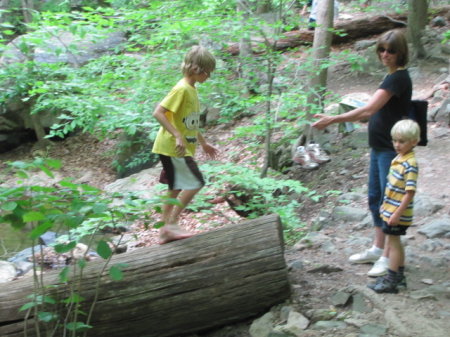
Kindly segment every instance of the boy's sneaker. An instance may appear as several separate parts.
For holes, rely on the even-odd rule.
[[[331,160],[329,156],[322,150],[319,144],[313,143],[306,146],[306,150],[309,154],[312,160],[315,162],[319,164],[328,162]]]
[[[309,170],[315,169],[318,168],[319,164],[313,161],[312,160],[308,152],[304,146],[298,146],[296,150],[293,159],[294,162],[298,164],[303,168]]]
[[[381,254],[377,254],[372,252],[369,250],[365,250],[364,252],[355,254],[349,257],[349,261],[352,263],[372,263],[377,261],[381,256]]]
[[[368,271],[367,275],[371,277],[375,277],[382,276],[386,274],[389,266],[389,260],[385,258],[381,257],[374,263],[374,264],[372,268]]]
[[[378,293],[398,293],[397,282],[392,280],[387,276],[383,276],[378,278],[377,278],[376,282],[368,285],[367,286],[371,289]]]
[[[399,276],[399,278],[397,282],[397,288],[405,289],[407,288],[407,284],[406,277],[404,275],[400,275],[402,276]]]

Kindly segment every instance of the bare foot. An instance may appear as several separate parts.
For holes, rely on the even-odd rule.
[[[185,239],[194,236],[194,234],[184,230],[178,226],[176,225],[164,225],[160,230],[160,239],[159,244],[165,244],[173,241]]]

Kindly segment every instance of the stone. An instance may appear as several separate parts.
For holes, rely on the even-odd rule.
[[[346,292],[340,291],[338,291],[331,297],[331,301],[334,306],[345,306],[348,302],[351,296],[351,294]]]
[[[253,321],[250,327],[249,332],[251,337],[268,337],[270,333],[271,333],[273,329],[274,315],[270,312],[268,312],[261,317]]]
[[[13,280],[16,276],[16,269],[13,263],[12,263],[5,261],[0,261],[0,283],[5,283]]]
[[[447,216],[435,219],[428,223],[424,225],[422,225],[418,231],[421,234],[423,234],[429,238],[446,237],[450,237],[450,217],[448,216]]]
[[[332,216],[334,220],[341,221],[351,223],[359,222],[363,220],[366,216],[368,212],[364,209],[354,207],[346,206],[338,206],[333,209]]]
[[[364,313],[368,313],[372,311],[372,308],[366,302],[364,296],[361,294],[357,293],[352,296],[352,310],[358,312]]]

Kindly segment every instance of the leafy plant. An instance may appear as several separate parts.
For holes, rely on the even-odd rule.
[[[32,172],[41,171],[50,177],[54,178],[53,170],[61,168],[61,164],[58,160],[37,158],[31,162],[14,162],[9,165],[20,179],[17,187],[0,187],[0,223],[6,223],[18,230],[28,230],[32,243],[33,255],[40,253],[40,261],[35,261],[33,269],[34,293],[29,297],[30,301],[19,309],[27,312],[27,317],[35,316],[35,332],[47,331],[47,336],[59,336],[63,332],[69,336],[78,336],[91,327],[90,322],[96,302],[96,297],[91,304],[86,303],[82,295],[82,285],[83,273],[88,261],[87,256],[89,249],[95,244],[97,254],[105,261],[97,277],[96,292],[97,297],[102,275],[107,271],[113,280],[120,281],[123,277],[123,265],[109,265],[113,252],[108,241],[104,238],[94,240],[102,228],[124,225],[139,218],[149,221],[148,212],[149,207],[160,208],[161,200],[143,200],[130,195],[107,195],[102,191],[89,185],[72,183],[68,177],[51,186],[28,185],[26,181]],[[54,246],[55,252],[61,254],[71,254],[72,259],[76,261],[73,265],[64,267],[59,274],[60,282],[67,287],[68,292],[57,291],[61,285],[49,285],[45,282],[43,273],[37,273],[44,260],[42,245],[38,252],[34,249],[39,237],[49,231],[65,233]],[[75,257],[73,251],[80,242],[87,240],[87,248],[82,255]],[[124,202],[119,206],[112,207],[113,199],[121,198]]]
[[[301,232],[299,231],[304,225],[299,219],[297,211],[300,205],[299,201],[304,197],[311,198],[317,200],[318,196],[303,185],[299,181],[293,180],[285,179],[279,174],[274,174],[274,176],[261,178],[257,171],[240,165],[228,164],[216,164],[202,164],[201,168],[209,178],[205,193],[207,195],[215,195],[219,194],[226,199],[241,198],[247,201],[236,207],[236,210],[246,214],[248,218],[254,218],[268,214],[275,213],[279,215],[284,226],[285,236],[287,242],[292,242]],[[196,198],[190,207],[194,209],[201,207],[206,208],[205,198]],[[200,205],[196,204],[200,201]]]

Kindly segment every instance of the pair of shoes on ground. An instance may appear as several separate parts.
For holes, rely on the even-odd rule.
[[[379,254],[374,253],[369,250],[365,250],[364,252],[352,255],[349,259],[350,263],[374,263],[373,267],[368,271],[367,275],[371,277],[375,277],[382,276],[386,274],[389,266],[389,261],[385,258]]]
[[[319,164],[325,163],[330,161],[330,157],[321,149],[320,144],[312,143],[305,146],[299,146],[296,150],[293,159],[294,162],[298,164],[305,169],[310,170],[318,168]]]

